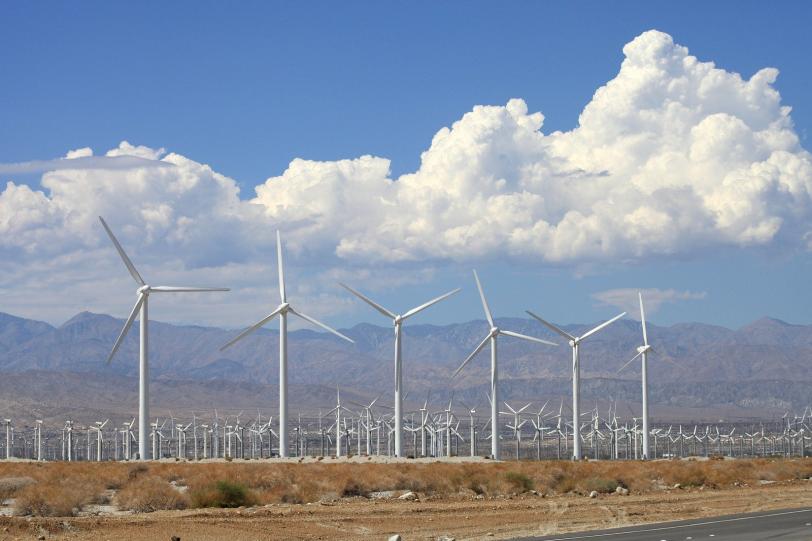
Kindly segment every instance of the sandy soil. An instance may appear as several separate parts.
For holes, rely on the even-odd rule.
[[[647,495],[603,495],[595,499],[572,495],[545,497],[528,494],[511,498],[483,499],[463,498],[417,501],[346,499],[334,503],[297,505],[281,504],[252,508],[225,510],[192,510],[109,517],[84,517],[65,519],[0,517],[0,539],[35,539],[44,535],[46,539],[119,540],[149,539],[169,541],[174,535],[183,540],[339,540],[387,539],[389,535],[400,533],[405,541],[433,539],[448,534],[458,539],[505,539],[588,529],[796,507],[812,506],[812,481],[807,480],[725,490],[677,490]]]

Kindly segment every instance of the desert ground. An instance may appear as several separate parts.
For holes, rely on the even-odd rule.
[[[358,456],[353,461],[317,459],[302,464],[266,461],[125,463],[37,463],[21,461],[0,463],[0,539],[64,539],[119,540],[130,539],[249,540],[386,539],[397,532],[405,541],[446,536],[462,539],[503,539],[737,513],[812,506],[812,459],[662,460],[647,462],[588,461],[580,462],[422,462],[366,463]]]

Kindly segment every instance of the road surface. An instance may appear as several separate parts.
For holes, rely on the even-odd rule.
[[[734,541],[760,541],[770,539],[785,541],[812,541],[812,508],[805,508],[746,514],[733,515],[711,518],[654,524],[623,528],[530,538],[526,538],[525,541],[679,541],[693,540]]]

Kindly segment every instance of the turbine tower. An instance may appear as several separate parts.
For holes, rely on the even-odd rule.
[[[287,300],[284,276],[281,236],[277,230],[277,245],[279,289],[281,304],[267,316],[243,332],[220,348],[220,352],[224,350],[263,326],[274,318],[279,317],[279,398],[280,402],[279,411],[279,451],[280,457],[288,457],[288,407],[287,384],[288,380],[287,373],[287,317],[289,313],[313,324],[351,343],[353,340],[334,329],[301,312],[294,309]]]
[[[403,321],[414,315],[460,291],[460,287],[433,299],[406,312],[402,315],[395,314],[354,289],[343,283],[338,283],[343,287],[386,317],[391,319],[394,327],[395,343],[395,409],[394,414],[395,456],[403,457],[402,446],[402,363],[401,332]]]
[[[573,458],[578,461],[582,458],[580,434],[580,343],[587,338],[598,332],[612,323],[626,315],[626,311],[584,333],[581,337],[577,337],[546,321],[534,313],[528,310],[526,311],[529,315],[569,341],[569,344],[572,349],[572,369],[573,403],[572,407],[573,421]]]
[[[646,460],[650,457],[649,448],[649,418],[648,395],[647,361],[649,352],[654,353],[653,349],[649,344],[647,340],[647,332],[642,294],[638,291],[639,302],[640,306],[641,321],[643,340],[643,344],[637,348],[637,354],[617,371],[620,372],[639,357],[641,359],[642,401],[642,411],[643,432],[642,436],[643,454],[643,459]]]
[[[148,445],[149,415],[149,373],[148,350],[148,305],[149,295],[154,292],[163,293],[229,291],[229,288],[157,286],[150,286],[143,279],[102,217],[99,216],[101,223],[114,245],[129,272],[138,285],[136,302],[107,359],[109,365],[137,316],[140,321],[139,391],[139,436],[138,440],[140,460],[147,460],[151,458]]]
[[[495,324],[475,269],[473,273],[487,320],[490,325],[490,329],[487,335],[477,347],[463,362],[451,376],[455,377],[489,342],[491,347],[491,389],[490,393],[491,411],[491,455],[494,460],[499,460],[499,438],[498,407],[499,403],[498,388],[498,370],[497,339],[499,335],[503,335],[548,345],[557,346],[557,344],[537,338],[498,328]]]

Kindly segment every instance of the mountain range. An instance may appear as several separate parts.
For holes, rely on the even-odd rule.
[[[812,402],[812,326],[795,325],[764,317],[737,330],[700,323],[677,324],[666,327],[649,324],[649,339],[656,351],[649,361],[651,403],[666,415],[700,417],[700,412],[739,417],[773,416],[788,409],[802,409]],[[0,406],[37,402],[35,389],[49,381],[63,381],[62,404],[51,394],[48,398],[52,407],[84,407],[75,397],[86,397],[80,388],[93,382],[103,388],[114,381],[129,394],[137,377],[138,333],[135,325],[110,366],[104,362],[124,322],[107,315],[82,312],[58,327],[0,312],[0,374],[5,374],[6,385],[0,384]],[[241,396],[274,394],[278,379],[278,333],[273,329],[263,329],[222,353],[218,348],[235,335],[235,331],[211,327],[166,324],[150,321],[150,376],[162,385],[185,388],[184,401],[192,408],[211,404],[212,389],[217,389],[226,408],[230,389],[242,389]],[[307,330],[289,331],[289,379],[301,392],[292,399],[305,408],[326,407],[334,401],[325,390],[339,386],[360,400],[386,392],[393,387],[393,330],[389,327],[361,324],[342,331],[356,342],[350,345],[329,334]],[[454,395],[469,403],[486,404],[485,392],[489,385],[489,358],[485,350],[454,380],[449,376],[487,333],[488,324],[483,320],[448,325],[408,325],[403,328],[404,386],[412,402],[422,402],[429,390],[435,398]],[[571,354],[567,344],[531,319],[505,318],[496,321],[500,327],[560,343],[556,348],[504,337],[500,339],[500,377],[503,399],[515,400],[569,399]],[[640,399],[639,361],[617,372],[635,353],[641,339],[640,323],[624,318],[586,341],[581,349],[582,391],[585,401],[623,401],[632,410]],[[96,403],[83,403],[88,410],[110,407],[118,401],[96,392]],[[594,324],[561,325],[575,336]],[[16,385],[7,385],[13,375]]]

